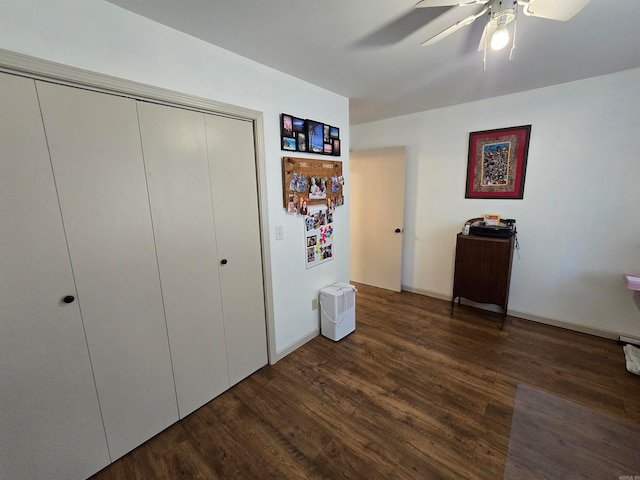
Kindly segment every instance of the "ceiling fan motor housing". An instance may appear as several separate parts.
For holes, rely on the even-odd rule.
[[[512,0],[492,0],[490,6],[490,18],[489,22],[494,26],[501,25],[506,25],[513,21],[515,18],[517,3]]]

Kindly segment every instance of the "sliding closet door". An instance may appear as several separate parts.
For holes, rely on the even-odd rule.
[[[259,222],[257,181],[255,161],[253,126],[250,122],[205,114],[205,120],[213,199],[221,283],[224,320],[230,380],[232,386],[267,363],[266,331]]]
[[[107,465],[109,458],[78,302],[64,303],[62,299],[76,293],[34,82],[24,78],[0,74],[0,478],[12,480],[85,478]]]
[[[135,101],[119,97],[45,83],[37,82],[39,97],[77,286],[78,300],[84,321],[111,458],[115,460],[176,421],[178,414],[150,213]]]
[[[180,418],[184,417],[229,388],[229,383],[216,245],[203,114],[149,103],[138,102],[140,127],[162,286],[174,371]]]

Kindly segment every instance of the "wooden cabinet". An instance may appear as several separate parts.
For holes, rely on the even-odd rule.
[[[451,315],[453,315],[454,303],[456,298],[465,298],[478,303],[494,304],[502,308],[503,312],[501,327],[503,327],[507,308],[512,261],[514,245],[514,238],[495,238],[458,234],[457,237],[456,248],[454,282],[451,307]]]

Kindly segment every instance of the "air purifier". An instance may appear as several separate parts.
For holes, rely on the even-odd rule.
[[[355,298],[356,288],[352,285],[345,283],[338,282],[324,288],[320,292],[321,334],[326,337],[334,341],[338,341],[355,330]]]

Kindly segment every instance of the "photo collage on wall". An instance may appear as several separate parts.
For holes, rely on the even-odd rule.
[[[280,122],[281,144],[281,150],[304,152],[337,156],[341,156],[340,133],[340,128],[312,120],[304,119],[287,114],[282,113]]]
[[[328,261],[333,260],[333,246],[334,232],[333,217],[335,210],[335,206],[329,206],[308,214],[305,218],[305,232],[306,266],[307,269],[314,267]]]
[[[341,188],[344,183],[344,179],[341,175],[328,177],[318,176],[308,176],[301,173],[293,172],[290,177],[287,202],[287,212],[290,213],[306,216],[310,214],[310,208],[311,204],[318,204],[325,203],[329,213],[333,214],[336,206],[342,206],[344,202],[344,198],[341,192]]]
[[[343,206],[344,202],[343,187],[345,183],[342,174],[342,163],[335,160],[319,160],[288,157],[283,157],[283,179],[284,203],[287,213],[304,217],[304,245],[306,268],[311,268],[333,259],[334,217],[337,207]]]

